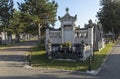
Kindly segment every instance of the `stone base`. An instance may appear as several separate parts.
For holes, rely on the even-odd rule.
[[[22,68],[32,68],[32,66],[26,65]]]
[[[95,70],[90,70],[92,71],[87,71],[85,72],[92,75],[96,75],[97,74]]]

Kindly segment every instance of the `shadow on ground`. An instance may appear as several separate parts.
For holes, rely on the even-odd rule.
[[[73,76],[75,75],[70,75],[69,74],[60,76],[57,74],[58,75],[53,74],[55,75],[45,74],[40,74],[42,75],[37,75],[23,76],[16,76],[15,78],[15,76],[1,77],[0,78],[1,79],[92,79],[96,78],[96,77],[84,75],[79,75],[75,76],[77,75]],[[70,76],[66,76],[68,75],[69,75]]]
[[[22,55],[0,55],[0,61],[11,61],[16,62],[20,62],[25,60],[26,56]]]

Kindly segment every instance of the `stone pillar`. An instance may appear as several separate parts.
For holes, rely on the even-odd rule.
[[[85,60],[86,58],[85,49],[85,45],[84,41],[81,41],[81,50],[82,56],[82,60]]]
[[[91,55],[93,56],[93,38],[94,40],[93,35],[93,31],[94,25],[92,21],[93,20],[89,20],[88,29],[88,43],[90,46]]]
[[[2,44],[7,44],[8,40],[7,42],[8,38],[7,40],[8,36],[7,38],[7,32],[3,31],[5,32],[2,32]]]
[[[48,40],[50,40],[49,33],[49,29],[46,29],[46,36],[45,47],[47,49]]]
[[[91,51],[91,55],[93,55],[93,27],[89,27],[88,30],[88,44],[89,44],[91,48],[90,47]]]
[[[51,42],[48,41],[48,45],[47,49],[48,59],[52,59],[52,49]]]
[[[64,42],[64,27],[62,26],[61,33],[62,45]]]
[[[74,24],[72,29],[73,35],[72,42],[72,46],[75,42],[74,43],[75,39],[75,29]]]

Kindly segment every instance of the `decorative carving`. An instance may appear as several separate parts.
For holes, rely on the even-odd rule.
[[[67,6],[66,11],[67,15],[69,12],[69,8]]]
[[[91,19],[87,22],[89,22],[88,27],[88,28],[92,28],[94,24],[93,23]]]

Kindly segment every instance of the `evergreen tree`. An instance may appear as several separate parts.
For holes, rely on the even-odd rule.
[[[22,33],[24,29],[22,29],[22,23],[20,21],[20,11],[14,10],[13,13],[13,18],[11,18],[9,22],[10,24],[9,30],[14,34],[16,35],[16,41],[19,42],[20,40],[20,33]]]
[[[13,7],[14,3],[13,5],[13,0],[0,0],[0,15],[1,21],[3,25],[3,27],[5,30],[8,26],[9,28],[9,21],[12,17],[13,13]]]
[[[117,0],[113,1],[115,0],[101,0],[100,3],[100,4],[102,7],[98,13],[98,15],[97,16],[101,23],[102,23],[104,31],[107,33],[111,31],[113,33],[117,36],[115,37],[118,37],[120,26],[119,21],[120,23],[120,13],[119,15],[120,11],[120,1],[115,1]]]
[[[24,3],[19,4],[18,2],[19,8],[22,12],[22,13],[26,13],[32,15],[29,17],[32,17],[32,23],[36,25],[38,30],[38,38],[40,41],[41,37],[41,28],[44,29],[44,33],[45,31],[44,27],[45,28],[46,27],[46,23],[53,24],[54,24],[54,23],[56,20],[56,14],[58,5],[57,4],[55,1],[50,2],[47,0],[23,0],[26,2]],[[26,21],[27,22],[29,23],[30,22]]]

